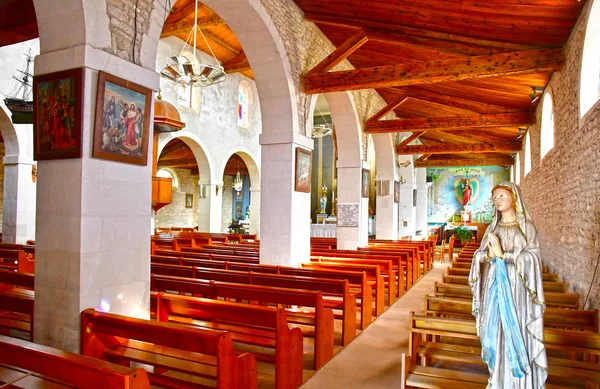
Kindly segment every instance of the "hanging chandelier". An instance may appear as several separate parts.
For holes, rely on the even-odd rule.
[[[329,123],[323,114],[318,106],[316,106],[317,109],[324,123],[323,124],[313,125],[312,133],[311,136],[313,139],[325,137],[326,136],[332,134],[333,130],[333,125]]]
[[[193,86],[210,86],[225,81],[227,76],[223,68],[219,63],[207,40],[198,24],[198,1],[195,0],[195,15],[193,27],[178,57],[171,57],[171,62],[164,66],[160,71],[160,75],[172,81],[182,85]],[[196,58],[196,53],[197,31],[199,31],[206,45],[210,51],[215,61],[215,65],[207,64],[199,64],[192,61],[181,62],[181,59],[186,59],[182,55],[190,45],[190,41],[193,41],[192,49],[194,61]]]
[[[238,158],[237,165],[237,173],[233,181],[233,189],[238,192],[242,192],[241,191],[243,187],[243,181],[240,174],[239,169],[239,160]]]

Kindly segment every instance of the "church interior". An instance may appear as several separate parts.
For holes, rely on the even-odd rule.
[[[600,388],[600,0],[506,0],[489,2],[433,0],[2,0],[0,12],[0,388],[332,389],[447,388]],[[523,375],[515,372],[515,351],[524,347]]]

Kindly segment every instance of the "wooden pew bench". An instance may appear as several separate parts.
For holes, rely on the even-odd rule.
[[[403,387],[411,386],[428,388],[435,387],[443,388],[460,387],[485,388],[488,375],[429,366],[436,360],[436,366],[440,366],[439,361],[453,362],[462,365],[477,365],[486,368],[480,356],[481,352],[476,333],[474,321],[465,319],[432,317],[417,315],[411,312],[410,319],[409,354],[402,357],[402,375]],[[589,388],[600,381],[600,368],[598,364],[553,357],[549,357],[549,377],[545,387],[550,389],[570,387],[577,388]],[[600,335],[589,332],[562,330],[547,328],[545,332],[545,343],[548,350],[582,351],[594,355],[600,354]],[[443,338],[443,342],[425,341],[429,337]],[[456,341],[448,342],[453,339],[463,341],[463,345]]]
[[[28,334],[29,340],[33,340],[34,297],[34,291],[20,288],[13,288],[9,290],[0,290],[0,334],[10,335],[12,331],[16,331],[23,332]]]
[[[147,372],[151,385],[166,388],[188,388],[195,387],[184,376],[193,376],[194,381],[199,380],[209,387],[220,389],[257,389],[256,361],[254,355],[247,353],[235,355],[230,333],[220,331],[187,327],[175,324],[155,322],[106,313],[99,312],[93,309],[87,309],[81,313],[81,354],[129,366],[132,361],[154,366],[154,373]]]
[[[547,307],[544,313],[544,323],[545,327],[555,327],[565,329],[576,329],[595,332],[598,332],[598,310],[581,310]],[[428,315],[450,317],[464,317],[474,319],[472,315],[472,300],[456,298],[431,296],[427,295],[425,299],[425,313]]]
[[[202,280],[167,276],[151,275],[151,290],[160,292],[167,291],[173,291],[214,299],[233,299],[237,302],[256,302],[262,304],[270,304],[287,306],[310,307],[314,316],[313,332],[304,334],[315,338],[314,351],[314,369],[317,370],[333,357],[334,349],[334,319],[331,309],[325,308],[322,293],[318,291],[280,288]]]
[[[543,280],[543,287],[545,292],[562,293],[566,293],[566,286],[563,282],[551,281],[547,281]],[[443,282],[448,283],[464,285],[468,285],[468,275],[464,275],[444,274],[443,277]]]
[[[67,388],[90,389],[104,388],[109,389],[151,389],[146,372],[142,369],[131,369],[126,367],[89,357],[80,355],[18,339],[11,338],[0,335],[0,386],[10,388]]]
[[[8,271],[34,273],[35,262],[34,259],[28,258],[25,252],[21,249],[4,249],[0,248],[0,270]]]
[[[20,288],[32,290],[34,289],[34,276],[32,273],[0,271],[0,290],[6,290],[15,288]]]
[[[545,302],[548,307],[553,307],[575,309],[579,309],[579,295],[576,293],[563,293],[545,292],[544,294]],[[472,299],[472,293],[469,285],[441,283],[436,282],[434,285],[434,295],[436,296],[461,298]]]
[[[275,364],[275,388],[280,389],[296,389],[302,384],[303,356],[303,339],[301,330],[297,328],[289,328],[285,310],[281,308],[244,304],[194,297],[182,296],[165,293],[157,293],[157,318],[159,322],[167,322],[171,321],[196,327],[227,331],[234,342],[256,346],[263,348],[274,349],[275,354],[252,351],[258,360]]]
[[[380,267],[377,265],[355,264],[351,264],[336,262],[310,262],[306,263],[301,263],[301,267],[309,269],[318,270],[344,271],[365,272],[367,279],[373,282],[372,287],[375,298],[375,316],[380,316],[385,309],[385,300],[384,279],[381,274]]]

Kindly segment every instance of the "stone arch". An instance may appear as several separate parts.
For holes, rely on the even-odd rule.
[[[250,234],[260,234],[260,190],[261,186],[260,171],[260,166],[259,159],[254,154],[244,147],[236,147],[228,153],[224,155],[228,156],[223,159],[222,172],[220,177],[222,177],[224,172],[225,166],[228,160],[236,153],[243,161],[245,163],[248,170],[251,190],[250,207]]]
[[[381,179],[392,180],[395,178],[396,171],[395,166],[395,156],[394,143],[391,134],[373,134],[372,137],[375,148],[375,153],[377,170],[377,174]]]
[[[207,148],[200,139],[194,134],[188,131],[180,131],[160,134],[159,137],[158,148],[157,155],[153,157],[158,160],[162,151],[169,142],[173,139],[180,139],[191,149],[195,157],[199,170],[200,176],[203,180],[205,178],[211,182],[215,181],[214,169],[213,164],[209,156],[205,151]]]
[[[5,108],[3,101],[0,105],[0,131],[4,140],[5,146],[5,156],[16,156],[20,155],[20,148],[19,141],[16,130],[13,124],[11,119],[7,113],[7,108]]]

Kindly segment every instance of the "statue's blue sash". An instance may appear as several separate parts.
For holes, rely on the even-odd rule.
[[[508,277],[505,261],[499,258],[495,258],[491,261],[496,264],[495,272],[487,295],[486,312],[483,324],[483,336],[481,340],[482,346],[482,357],[492,371],[494,368],[496,359],[498,334],[501,323],[503,331],[503,340],[508,353],[510,368],[514,377],[520,378],[530,371],[530,366],[522,335],[518,324],[516,311],[512,297],[510,283]]]

